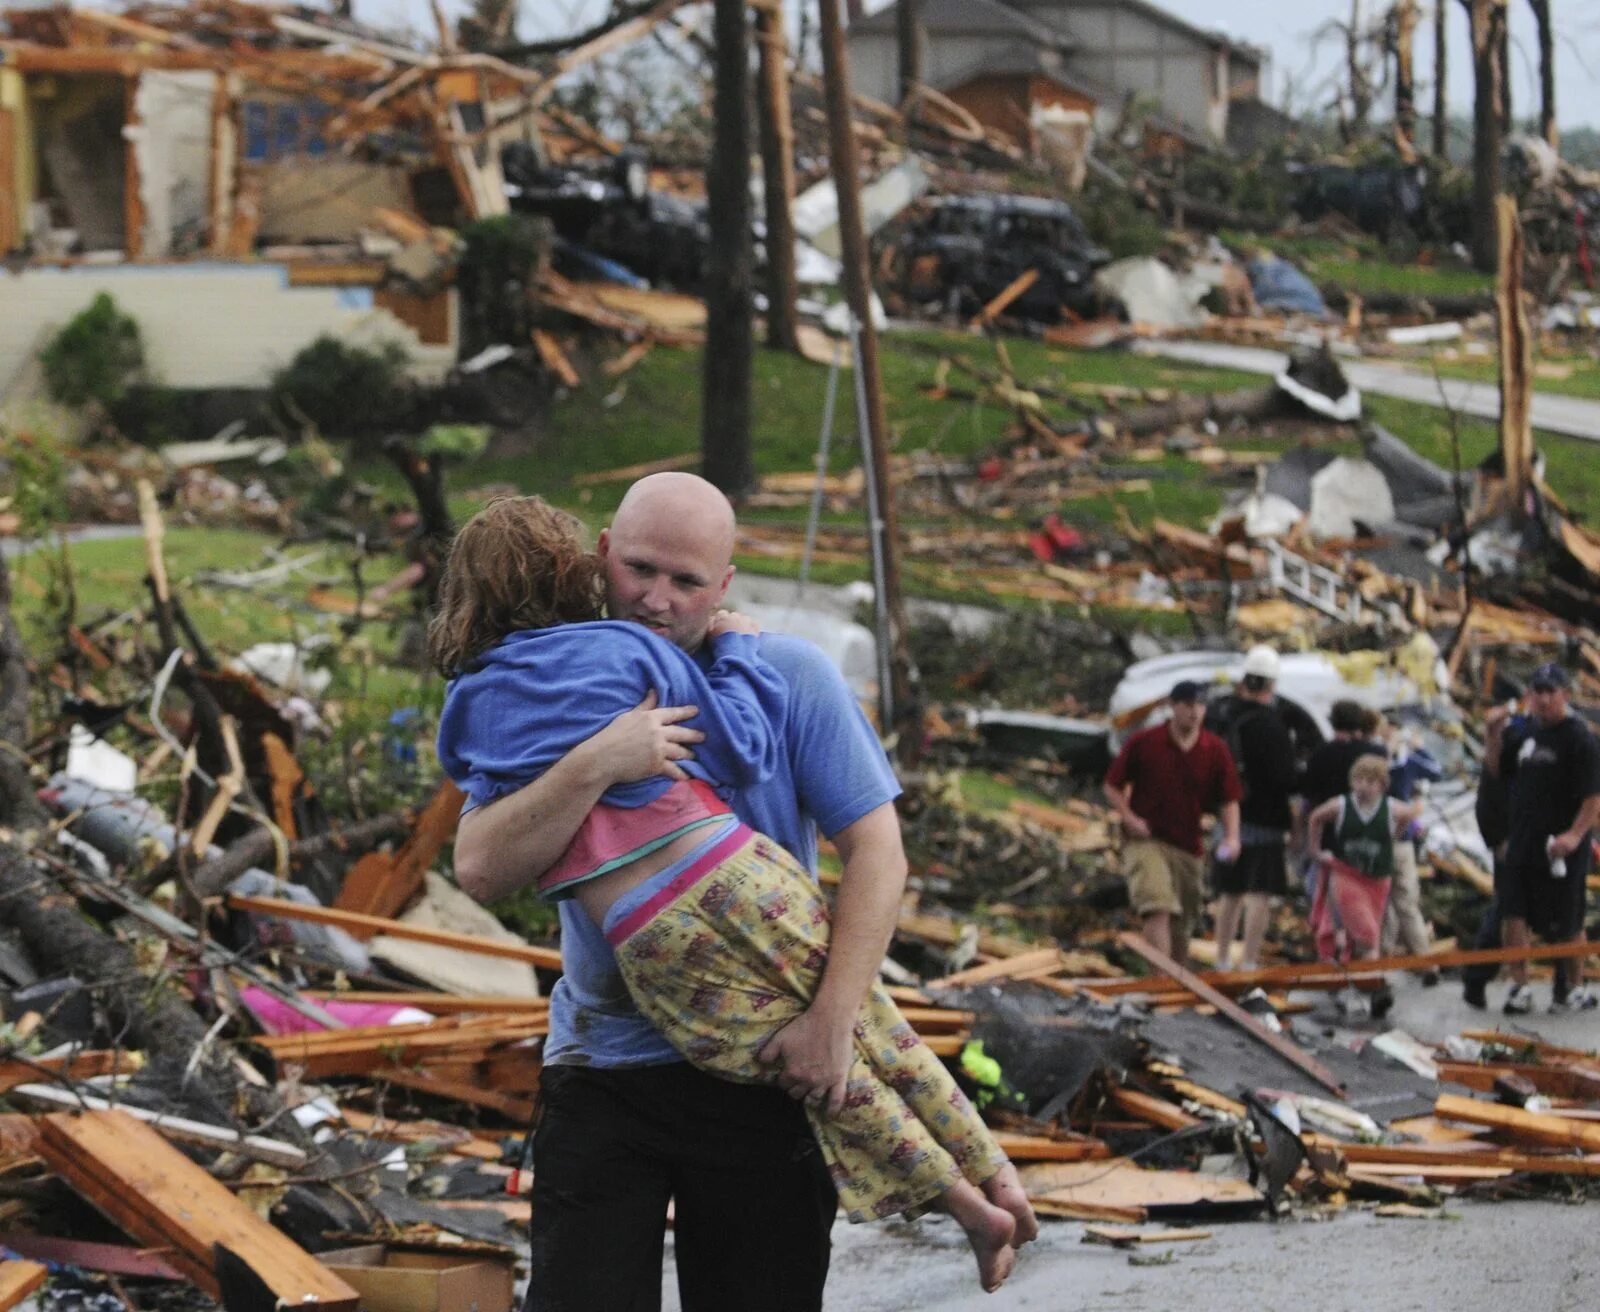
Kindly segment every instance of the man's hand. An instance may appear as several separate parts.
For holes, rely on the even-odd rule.
[[[1564,859],[1573,854],[1587,837],[1587,833],[1575,834],[1569,830],[1552,836],[1548,844],[1548,851],[1550,856]]]
[[[825,1116],[837,1116],[844,1106],[848,1074],[854,1055],[853,1025],[840,1025],[812,1010],[802,1014],[771,1037],[757,1053],[759,1062],[779,1067],[776,1084],[793,1098],[805,1101]]]
[[[1237,841],[1224,838],[1217,845],[1215,849],[1215,857],[1218,862],[1225,865],[1230,865],[1236,862],[1240,855],[1240,846]]]
[[[1149,838],[1152,832],[1150,826],[1143,818],[1129,811],[1121,820],[1125,838],[1140,840]]]
[[[676,761],[693,759],[692,746],[705,740],[705,734],[681,723],[700,713],[696,705],[659,708],[657,693],[652,689],[636,708],[617,717],[606,727],[582,745],[582,750],[605,762],[605,773],[615,784],[628,783],[662,775],[678,780],[688,778]]]
[[[738,612],[725,609],[719,609],[713,613],[707,631],[707,639],[713,639],[727,633],[732,633],[759,636],[761,632],[760,624],[750,616]]]

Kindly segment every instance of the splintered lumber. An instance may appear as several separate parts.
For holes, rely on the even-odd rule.
[[[532,340],[543,364],[562,384],[570,389],[578,389],[581,385],[581,379],[566,353],[552,334],[543,329],[533,329]]]
[[[1102,1244],[1123,1248],[1149,1244],[1191,1242],[1212,1238],[1212,1232],[1204,1229],[1181,1229],[1143,1230],[1105,1225],[1087,1225],[1084,1230],[1082,1242]]]
[[[1553,960],[1600,955],[1600,942],[1537,944],[1522,948],[1466,949],[1380,958],[1351,964],[1347,970],[1339,970],[1321,962],[1265,967],[1253,971],[1210,972],[1194,977],[1215,989],[1241,990],[1257,986],[1280,985],[1289,988],[1330,987],[1335,979],[1340,987],[1389,972],[1449,968],[1466,965]],[[1152,982],[1147,978],[1086,982],[1098,995],[1111,996],[1152,991]],[[1515,1036],[1497,1035],[1496,1040],[1516,1047],[1519,1041]]]
[[[701,462],[702,457],[699,451],[636,464],[576,476],[571,480],[574,487],[590,487],[612,482],[631,482],[655,473],[672,472],[697,468]]]
[[[968,326],[974,328],[981,327],[991,322],[1036,283],[1040,276],[1038,269],[1030,268],[1016,278],[982,308]]]
[[[1155,968],[1216,1008],[1228,1019],[1341,1098],[1345,1096],[1344,1086],[1320,1063],[1283,1035],[1272,1031],[1222,993],[1135,934],[1125,933],[1118,936],[1120,944],[1141,956]]]
[[[549,998],[485,995],[480,996],[448,994],[424,991],[360,991],[305,990],[301,996],[320,1002],[332,1001],[415,1008],[440,1014],[502,1014],[531,1015],[548,1013]]]
[[[105,1112],[116,1110],[150,1126],[169,1139],[232,1152],[240,1156],[291,1169],[302,1169],[308,1161],[305,1151],[294,1145],[257,1135],[242,1134],[230,1128],[129,1106],[121,1108],[96,1095],[57,1085],[27,1084],[14,1087],[8,1095],[14,1099],[50,1106]]]
[[[22,1260],[0,1261],[0,1312],[6,1312],[21,1302],[43,1285],[48,1275],[48,1269],[40,1263]]]
[[[1135,1089],[1119,1086],[1110,1091],[1109,1100],[1118,1110],[1157,1127],[1171,1131],[1186,1129],[1200,1123],[1200,1119],[1167,1101]]]
[[[1408,1167],[1421,1172],[1430,1167],[1469,1164],[1501,1168],[1529,1174],[1600,1176],[1600,1155],[1540,1155],[1503,1150],[1476,1143],[1457,1145],[1374,1145],[1325,1141],[1350,1163],[1369,1168],[1375,1165]]]
[[[331,925],[344,929],[354,936],[385,935],[394,938],[433,944],[472,953],[527,962],[535,967],[558,971],[562,968],[559,950],[518,943],[487,939],[467,934],[410,925],[401,921],[318,906],[307,906],[283,899],[229,895],[223,899],[229,908],[284,919]]]
[[[1062,952],[1056,947],[1040,949],[980,965],[928,983],[929,988],[957,988],[1004,979],[1021,980],[1056,973],[1061,967]]]
[[[1490,1127],[1500,1134],[1521,1142],[1588,1153],[1600,1153],[1600,1125],[1545,1115],[1456,1095],[1444,1094],[1435,1103],[1435,1116]]]
[[[503,1155],[500,1145],[485,1139],[477,1138],[465,1129],[437,1121],[396,1121],[346,1108],[340,1111],[345,1123],[354,1129],[376,1139],[406,1143],[436,1143],[443,1151],[459,1156],[472,1157],[484,1161],[498,1163]]]
[[[119,1110],[78,1115],[54,1114],[41,1118],[40,1152],[52,1169],[131,1237],[145,1245],[164,1249],[173,1265],[211,1297],[219,1297],[222,1291],[214,1268],[216,1247],[225,1247],[256,1275],[282,1306],[337,1312],[356,1312],[359,1294],[260,1216],[148,1126]]]
[[[143,1066],[143,1055],[117,1050],[79,1051],[71,1055],[25,1060],[0,1060],[0,1094],[22,1085],[36,1082],[46,1075],[63,1076],[72,1079],[86,1079],[115,1074],[132,1074]]]
[[[1115,1209],[1143,1213],[1152,1208],[1214,1205],[1254,1207],[1262,1203],[1262,1195],[1244,1180],[1185,1171],[1146,1170],[1125,1157],[1078,1163],[1050,1163],[1025,1167],[1019,1175],[1031,1201],[1096,1209]]]
[[[1494,1092],[1497,1080],[1506,1075],[1515,1075],[1529,1080],[1538,1092],[1557,1097],[1588,1101],[1600,1099],[1600,1069],[1528,1063],[1505,1063],[1479,1064],[1452,1062],[1440,1062],[1438,1066],[1439,1079],[1444,1082],[1455,1083],[1479,1092]]]
[[[1109,1149],[1101,1141],[1091,1138],[1077,1137],[1062,1139],[1000,1131],[992,1133],[996,1142],[1012,1161],[1041,1161],[1072,1162],[1104,1159],[1109,1156]]]
[[[446,1078],[424,1070],[392,1066],[373,1071],[374,1078],[418,1091],[498,1112],[509,1120],[524,1126],[531,1123],[535,1105],[530,1099],[510,1097],[470,1081]]]
[[[410,836],[396,853],[369,852],[351,868],[335,902],[336,909],[387,918],[396,917],[423,888],[425,873],[455,831],[465,796],[453,782],[445,780],[424,810]],[[371,937],[363,933],[354,937]]]
[[[367,1074],[399,1064],[466,1061],[473,1062],[486,1058],[492,1049],[548,1033],[548,1014],[533,1017],[493,1016],[478,1018],[453,1018],[415,1025],[375,1026],[257,1037],[250,1041],[271,1053],[276,1061],[298,1064],[310,1078]]]

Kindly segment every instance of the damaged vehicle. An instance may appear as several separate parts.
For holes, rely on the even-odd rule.
[[[530,145],[514,142],[501,153],[507,197],[513,211],[550,218],[560,240],[556,258],[558,270],[567,276],[628,282],[631,278],[688,291],[697,290],[703,280],[710,235],[704,207],[650,187],[648,162],[638,151],[628,151],[600,164],[555,166],[545,163]]]
[[[888,268],[890,289],[913,305],[942,307],[961,316],[975,313],[1031,269],[1039,275],[1007,308],[1007,314],[1042,322],[1058,322],[1066,313],[1081,318],[1096,318],[1108,308],[1095,286],[1095,273],[1110,261],[1110,254],[1093,243],[1074,210],[1064,202],[1042,198],[984,193],[936,198],[899,231],[892,247],[886,248],[880,268]]]
[[[1386,241],[1414,240],[1427,226],[1428,171],[1421,165],[1376,164],[1357,167],[1318,164],[1290,168],[1300,177],[1300,189],[1292,204],[1297,215],[1308,223],[1333,213],[1348,219],[1363,230]]]

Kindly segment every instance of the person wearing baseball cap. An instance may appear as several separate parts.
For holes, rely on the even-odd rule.
[[[1276,686],[1280,672],[1280,657],[1272,647],[1258,644],[1247,653],[1233,699],[1234,709],[1227,719],[1225,739],[1240,777],[1243,795],[1240,807],[1240,847],[1233,854],[1218,848],[1211,872],[1216,893],[1217,969],[1230,969],[1235,937],[1243,926],[1242,970],[1256,969],[1270,919],[1272,898],[1287,893],[1287,840],[1293,824],[1292,797],[1296,789],[1297,756],[1293,737],[1276,703]]]
[[[1501,912],[1505,945],[1526,948],[1534,931],[1550,943],[1585,941],[1586,882],[1592,859],[1591,831],[1600,818],[1600,747],[1585,721],[1570,712],[1568,671],[1550,661],[1536,668],[1528,683],[1529,721],[1518,731],[1502,733],[1498,753],[1486,750],[1485,769],[1505,781],[1508,789],[1508,834],[1504,859],[1496,865],[1495,894]],[[1583,958],[1573,957],[1557,965],[1550,1009],[1554,1012],[1588,1010],[1600,1005],[1600,995],[1583,983]],[[1526,1014],[1534,1007],[1526,961],[1508,964],[1513,983],[1502,1009],[1508,1014]]]
[[[1143,937],[1156,949],[1187,965],[1189,942],[1198,923],[1203,899],[1204,864],[1201,822],[1206,812],[1218,812],[1224,833],[1218,852],[1235,856],[1239,849],[1240,785],[1227,744],[1203,726],[1206,710],[1206,688],[1196,681],[1181,680],[1170,689],[1170,720],[1139,732],[1128,740],[1105,776],[1104,793],[1122,820],[1122,865],[1134,911],[1141,917]]]

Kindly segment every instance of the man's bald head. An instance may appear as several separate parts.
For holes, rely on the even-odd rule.
[[[606,565],[608,608],[611,618],[641,623],[690,652],[701,645],[712,614],[722,603],[734,572],[731,562],[735,538],[734,510],[724,495],[708,481],[689,473],[669,472],[643,477],[628,490],[598,544]]]

